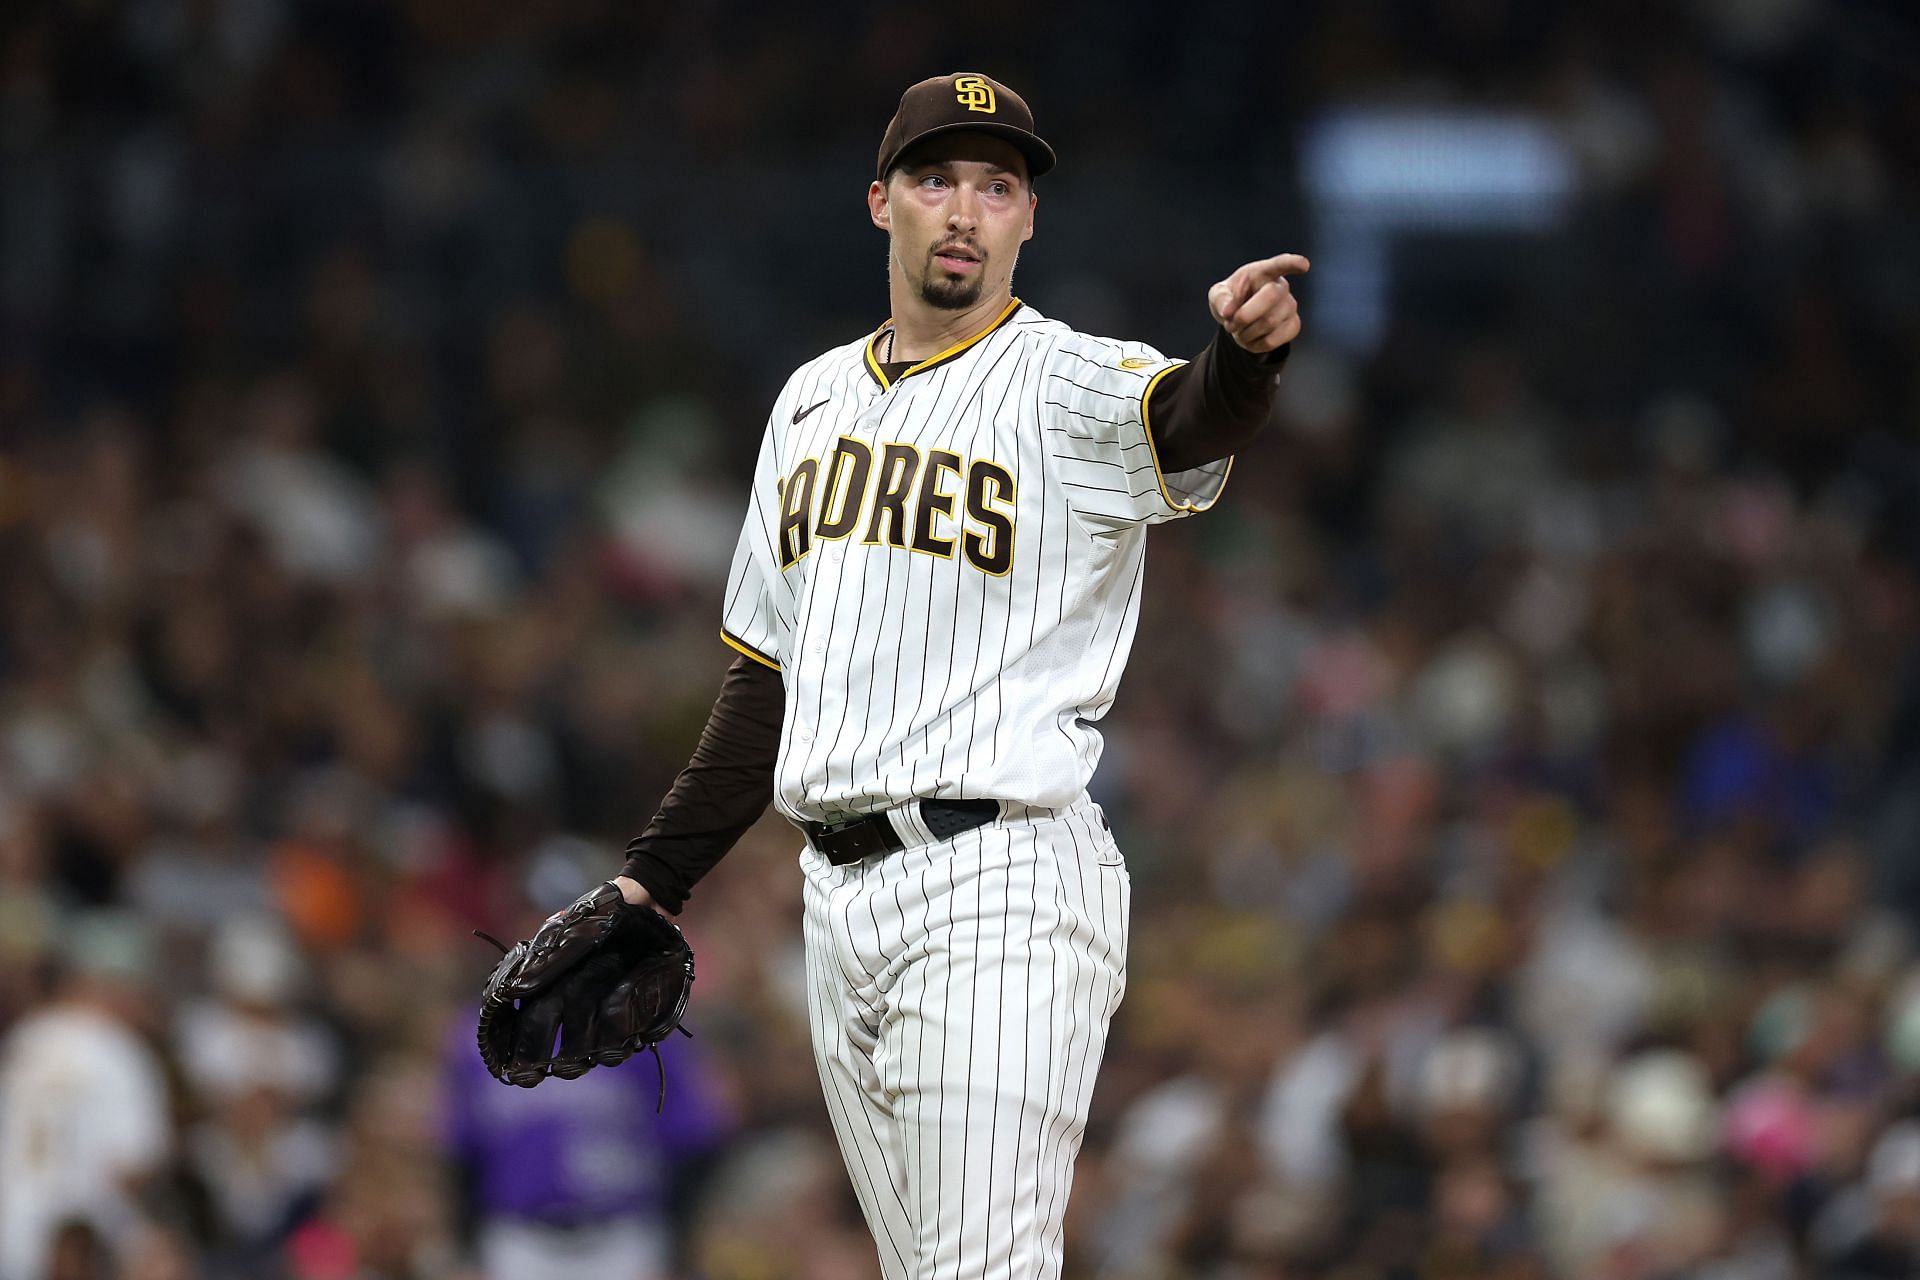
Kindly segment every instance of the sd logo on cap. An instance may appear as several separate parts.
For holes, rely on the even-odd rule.
[[[968,110],[990,114],[996,111],[996,96],[992,84],[983,77],[975,75],[966,75],[955,78],[954,83],[957,102]]]
[[[1056,165],[1053,149],[1033,131],[1033,115],[1024,100],[1008,87],[981,73],[955,73],[921,81],[906,91],[886,131],[879,152],[876,176],[882,183],[907,149],[927,138],[947,132],[969,130],[1004,138],[1019,150],[1027,161],[1029,178],[1038,178]]]

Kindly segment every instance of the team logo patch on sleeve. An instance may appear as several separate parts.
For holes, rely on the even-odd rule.
[[[1119,367],[1126,370],[1137,370],[1149,367],[1160,362],[1152,359],[1136,357],[1122,358],[1119,363]]]

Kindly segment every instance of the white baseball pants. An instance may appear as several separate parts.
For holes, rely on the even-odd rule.
[[[1130,879],[1097,805],[1085,797],[1069,810],[1022,809],[944,842],[925,829],[914,805],[890,813],[908,848],[839,868],[808,848],[801,853],[812,1037],[829,1113],[887,1280],[957,1280],[963,1276],[1038,1280],[1062,1274],[1062,1221],[1110,1020],[1123,994],[1130,897]]]
[[[667,1280],[671,1272],[670,1240],[662,1224],[649,1218],[632,1216],[568,1229],[509,1219],[499,1219],[483,1224],[479,1236],[481,1270],[488,1280],[635,1280]]]

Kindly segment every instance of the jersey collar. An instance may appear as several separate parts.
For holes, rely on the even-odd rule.
[[[1014,297],[996,319],[979,332],[935,355],[912,365],[902,372],[897,379],[889,380],[876,357],[875,348],[878,339],[892,323],[891,317],[877,329],[866,344],[864,353],[866,369],[884,391],[896,382],[949,361],[983,340],[1003,326],[1023,304],[1019,298]]]

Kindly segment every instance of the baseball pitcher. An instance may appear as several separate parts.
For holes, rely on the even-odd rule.
[[[1218,332],[1192,361],[1169,359],[1145,344],[1081,334],[1012,295],[1014,267],[1036,224],[1035,182],[1056,164],[1023,98],[988,76],[970,72],[928,79],[908,89],[884,135],[866,205],[889,243],[889,318],[873,332],[812,359],[791,375],[770,414],[725,595],[720,637],[738,651],[694,755],[616,876],[517,948],[489,988],[502,1028],[487,1051],[498,1076],[522,1085],[620,1060],[677,1022],[683,986],[636,999],[693,966],[653,907],[680,913],[694,884],[772,804],[800,830],[813,1047],[833,1125],[888,1280],[987,1275],[1058,1277],[1065,1206],[1108,1028],[1125,985],[1130,883],[1122,855],[1087,790],[1139,614],[1146,526],[1208,509],[1224,490],[1232,460],[1268,417],[1275,377],[1301,324],[1289,281],[1309,264],[1288,253],[1242,265],[1205,293]],[[637,940],[593,970],[592,949],[630,934]],[[656,957],[638,989],[630,976],[642,954]]]

